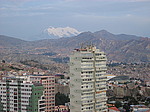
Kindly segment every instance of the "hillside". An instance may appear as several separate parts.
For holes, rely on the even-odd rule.
[[[12,56],[13,57],[17,60],[19,59],[17,57],[19,54],[20,60],[22,60],[21,54],[25,57],[22,59],[31,58],[36,59],[35,57],[37,57],[37,59],[42,59],[43,61],[48,62],[47,60],[55,58],[67,57],[73,50],[73,49],[81,47],[81,45],[93,44],[95,45],[103,51],[105,51],[107,55],[109,62],[150,62],[150,38],[144,38],[132,35],[121,34],[117,35],[110,33],[105,30],[100,30],[102,31],[94,32],[95,33],[89,32],[84,32],[76,36],[68,38],[50,39],[28,42],[27,41],[17,40],[13,38],[2,38],[3,43],[0,43],[0,46],[6,46],[10,49],[10,45],[15,47],[11,47],[11,52],[6,49],[1,48],[0,51],[4,54],[0,58],[8,59],[13,60]],[[8,42],[12,40],[12,43],[7,45],[7,41]],[[5,53],[9,54],[7,52],[10,54],[6,56]],[[6,42],[3,40],[7,40]]]
[[[25,41],[17,38],[5,36],[4,35],[0,35],[0,46],[7,47],[13,47],[18,45],[22,45],[20,44],[27,42]]]
[[[66,56],[71,53],[71,51],[75,48],[79,48],[83,42],[85,45],[91,43],[95,45],[102,50],[106,52],[109,61],[113,61],[131,62],[149,62],[150,60],[150,38],[145,38],[139,37],[132,35],[124,35],[126,34],[115,35],[105,31],[100,31],[95,33],[87,32],[82,33],[77,36],[68,38],[63,38],[55,40],[48,40],[36,41],[36,45],[33,47],[38,47],[42,48],[46,47],[45,52],[56,52],[57,54],[59,53]],[[37,51],[41,52],[38,50],[37,50]]]
[[[4,35],[0,35],[0,59],[3,55],[3,53],[5,57],[6,54],[14,53],[18,53],[23,44],[28,43],[28,42],[17,38],[5,36]]]

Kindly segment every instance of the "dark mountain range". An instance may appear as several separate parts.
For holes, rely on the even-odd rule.
[[[31,55],[29,56],[23,56],[26,58],[35,55],[42,56],[44,55],[47,58],[45,54],[53,54],[55,55],[50,55],[50,57],[66,57],[70,54],[73,49],[78,48],[82,45],[94,44],[95,45],[103,51],[105,51],[107,55],[109,61],[118,62],[150,62],[150,38],[144,38],[132,35],[128,35],[122,34],[117,35],[110,33],[105,30],[102,30],[94,33],[88,32],[84,32],[76,36],[68,38],[52,39],[48,39],[36,41],[29,42],[15,39],[13,38],[4,38],[6,39],[1,38],[3,42],[4,43],[0,43],[0,46],[6,45],[5,46],[5,48],[8,44],[8,49],[10,44],[14,46],[10,48],[12,49],[11,50],[9,49],[9,54],[14,52],[16,56],[17,53],[27,55]],[[6,48],[5,49],[5,50],[1,47],[0,52],[8,52]],[[14,44],[11,43],[10,40],[14,41]],[[8,40],[6,44],[4,40]],[[44,60],[43,56],[42,60]]]
[[[4,36],[5,35],[0,35],[0,46],[3,47],[11,47],[19,45],[26,42],[26,41],[16,38],[12,37]]]
[[[133,35],[120,34],[116,35],[113,34],[108,32],[109,31],[103,30],[99,31],[98,31],[94,33],[94,36],[103,38],[113,40],[127,40],[136,39],[136,40],[140,38],[140,37]]]

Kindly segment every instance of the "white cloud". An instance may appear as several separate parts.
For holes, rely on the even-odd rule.
[[[120,1],[133,2],[143,2],[150,1],[150,0],[107,0],[110,1]]]

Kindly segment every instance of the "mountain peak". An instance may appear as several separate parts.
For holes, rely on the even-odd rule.
[[[103,29],[104,30],[97,31],[93,33],[105,34],[113,34],[109,32],[108,31]]]
[[[56,38],[66,37],[75,36],[81,33],[82,32],[80,32],[77,30],[73,28],[69,27],[66,27],[62,28],[64,27],[60,27],[54,28],[56,27],[51,27],[47,28],[44,32],[45,32],[50,36],[54,36]]]
[[[108,31],[103,29],[104,30],[100,30],[99,32],[106,33],[110,33]]]
[[[94,36],[95,36],[108,39],[114,39],[114,34],[111,33],[105,30],[99,30],[101,31],[94,32]]]

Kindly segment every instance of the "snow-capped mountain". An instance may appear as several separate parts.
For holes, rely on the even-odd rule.
[[[47,35],[51,38],[55,38],[68,37],[75,36],[81,33],[82,32],[80,32],[77,30],[73,28],[69,27],[63,27],[65,28],[61,27],[53,28],[55,27],[50,27],[46,29],[45,28],[44,33],[49,34]]]

